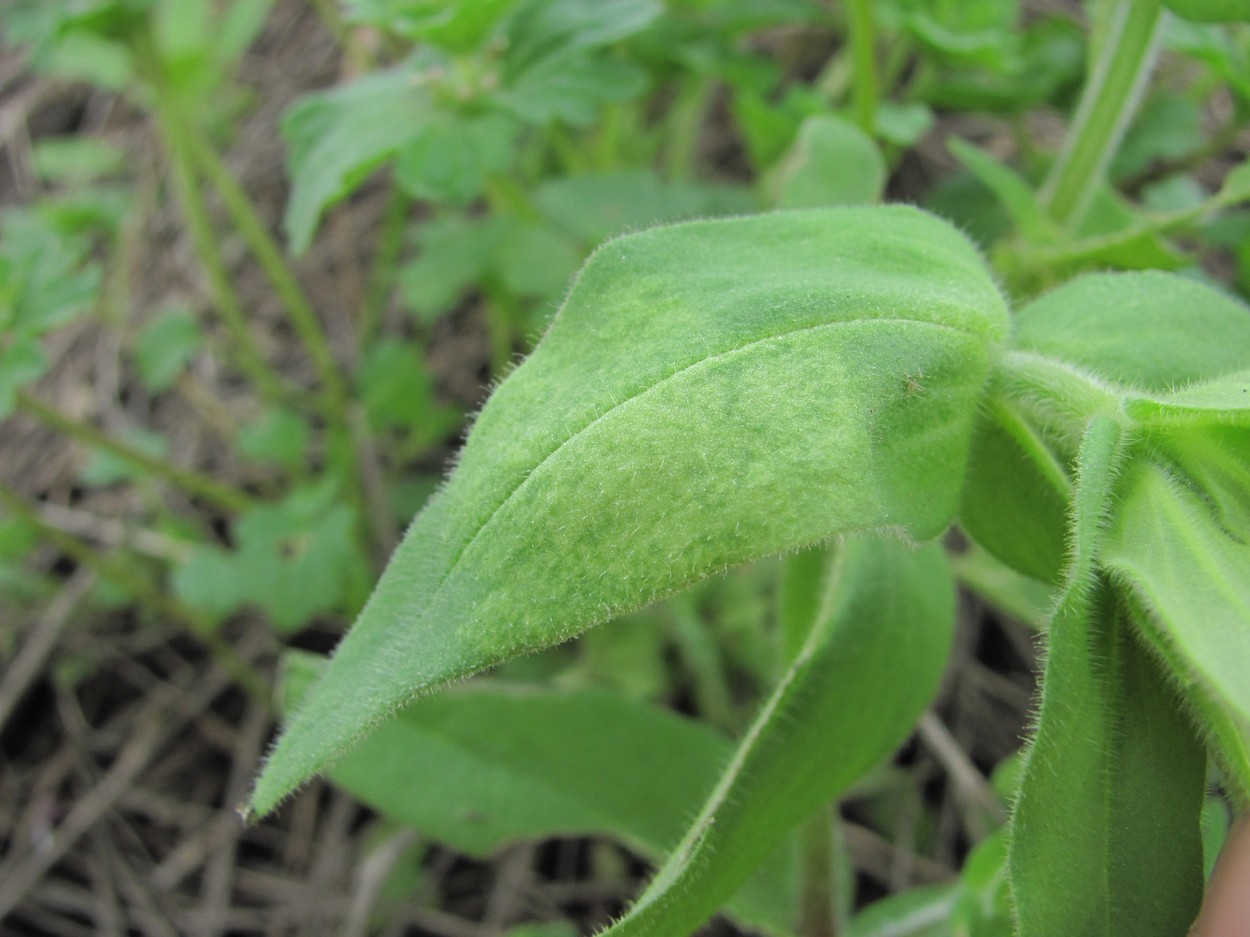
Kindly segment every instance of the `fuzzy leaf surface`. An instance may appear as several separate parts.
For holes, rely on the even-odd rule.
[[[692,933],[726,901],[792,827],[844,791],[902,743],[936,690],[949,652],[954,620],[954,583],[944,553],[934,544],[917,551],[884,538],[850,541],[838,549],[823,586],[821,606],[807,640],[745,736],[698,818],[629,913],[604,933],[604,937]]]
[[[1095,574],[1122,441],[1117,423],[1100,417],[1092,423],[1082,443],[1073,511],[1068,587],[1051,622],[1037,736],[1027,758],[1012,820],[1011,873],[1019,937],[1040,937],[1058,934],[1159,935],[1182,934],[1194,917],[1202,892],[1199,822],[1205,779],[1205,756],[1158,664],[1130,631],[1128,620],[1107,583]]]
[[[1136,602],[1145,631],[1171,666],[1188,699],[1217,744],[1224,761],[1243,792],[1250,792],[1250,657],[1250,550],[1244,529],[1235,538],[1217,524],[1209,506],[1157,466],[1142,466],[1134,475],[1105,548],[1103,562]]]
[[[410,528],[364,612],[279,743],[259,781],[252,806],[263,813],[395,709],[422,692],[530,650],[552,645],[626,610],[649,603],[727,566],[845,532],[891,529],[925,540],[949,525],[958,502],[975,410],[992,348],[1007,325],[1003,301],[975,249],[951,226],[912,208],[821,209],[661,228],[609,242],[590,259],[537,350],[495,391],[466,442],[457,470]]]
[[[1085,367],[1102,377],[1145,391],[1172,391],[1175,387],[1245,369],[1250,361],[1250,309],[1214,288],[1179,276],[1156,271],[1091,274],[1079,277],[1024,307],[1016,314],[1013,347],[1047,355]]]

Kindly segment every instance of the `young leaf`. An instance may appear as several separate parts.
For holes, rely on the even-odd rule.
[[[1016,315],[1012,345],[1084,366],[1102,377],[1145,391],[1168,391],[1177,386],[1245,369],[1250,356],[1250,311],[1229,296],[1203,284],[1179,276],[1158,272],[1089,274],[1073,280],[1021,309]]]
[[[944,554],[936,545],[916,551],[885,539],[849,541],[838,550],[826,581],[821,608],[804,645],[750,729],[688,833],[628,914],[605,932],[604,937],[691,933],[716,911],[793,826],[842,792],[900,745],[937,688],[949,648],[954,619],[954,586]]]
[[[479,418],[450,481],[409,530],[367,608],[274,752],[254,794],[253,807],[262,813],[398,706],[423,691],[533,649],[555,644],[622,611],[653,601],[729,565],[845,532],[891,528],[923,540],[949,525],[958,499],[975,408],[992,346],[1006,326],[1002,300],[976,251],[951,226],[911,208],[891,207],[797,212],[662,228],[610,242],[592,256],[539,348],[498,388]]]
[[[1156,466],[1144,465],[1134,473],[1104,551],[1103,563],[1130,594],[1139,610],[1140,625],[1166,659],[1200,721],[1212,735],[1221,756],[1242,792],[1250,792],[1250,661],[1250,585],[1250,550],[1243,529],[1238,540],[1219,528],[1206,504]]]
[[[800,128],[796,142],[776,168],[766,185],[773,194],[772,200],[779,208],[801,208],[874,203],[880,199],[887,177],[885,161],[874,141],[852,122],[833,115],[819,115],[807,119]]]
[[[1124,402],[1125,412],[1134,419],[1155,424],[1216,424],[1250,426],[1250,369],[1190,386],[1172,393],[1155,397],[1131,397]],[[1243,362],[1250,362],[1250,341],[1241,349]]]
[[[1062,934],[1165,935],[1183,933],[1195,914],[1201,894],[1201,846],[1197,825],[1205,778],[1205,757],[1156,664],[1135,640],[1108,584],[1095,575],[1122,442],[1120,427],[1110,418],[1096,418],[1087,430],[1078,459],[1067,588],[1051,621],[1037,737],[1028,754],[1012,820],[1011,875],[1020,937]]]

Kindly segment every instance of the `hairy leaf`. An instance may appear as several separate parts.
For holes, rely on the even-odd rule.
[[[952,227],[912,208],[895,207],[797,212],[662,228],[610,242],[593,255],[536,352],[499,387],[475,424],[452,478],[412,526],[362,616],[277,747],[256,789],[253,806],[263,812],[390,712],[423,691],[538,647],[551,646],[624,610],[646,604],[726,566],[845,532],[894,528],[920,540],[937,535],[951,522],[961,487],[972,421],[992,345],[1006,326],[1002,301],[978,254]]]
[[[1081,365],[1110,380],[1146,391],[1167,391],[1184,384],[1245,369],[1250,361],[1250,310],[1227,295],[1195,281],[1160,271],[1082,275],[1023,308],[1016,314],[1012,345]]]
[[[1125,412],[1142,422],[1184,424],[1235,424],[1241,426],[1250,426],[1250,371],[1241,371],[1213,380],[1195,384],[1169,394],[1152,397],[1131,398],[1125,401]],[[1250,362],[1250,342],[1242,349],[1244,362]]]
[[[1250,548],[1243,528],[1236,539],[1218,526],[1206,504],[1156,466],[1144,465],[1135,471],[1104,552],[1104,564],[1130,593],[1140,613],[1142,627],[1171,666],[1188,701],[1214,740],[1224,761],[1243,792],[1250,792],[1250,657]]]
[[[605,932],[605,937],[691,933],[716,911],[795,824],[841,793],[901,744],[937,688],[950,645],[954,619],[954,584],[943,552],[934,545],[915,551],[885,539],[849,541],[837,551],[825,582],[821,607],[806,642],[748,732],[697,819],[629,913]]]
[[[1094,419],[1081,446],[1071,528],[1068,587],[1051,622],[1037,736],[1028,754],[1013,817],[1010,863],[1019,937],[1050,937],[1055,934],[1168,935],[1183,933],[1196,912],[1201,893],[1201,845],[1198,826],[1205,778],[1205,756],[1156,663],[1135,639],[1109,585],[1096,574],[1106,515],[1111,503],[1122,437],[1118,424],[1107,418]]]

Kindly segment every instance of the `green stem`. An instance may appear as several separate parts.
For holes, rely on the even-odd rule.
[[[196,251],[206,276],[215,307],[229,333],[238,357],[238,364],[263,397],[271,403],[284,397],[283,389],[275,373],[268,365],[248,326],[241,301],[233,286],[211,225],[208,208],[191,169],[189,157],[172,127],[158,114],[158,121],[168,155],[175,192]]]
[[[674,636],[681,659],[692,677],[695,698],[701,717],[712,724],[728,730],[737,729],[731,690],[724,669],[721,653],[716,641],[699,612],[694,599],[688,593],[672,598],[670,604],[675,622]]]
[[[0,482],[0,505],[39,531],[42,537],[75,561],[114,583],[158,616],[175,622],[207,647],[217,662],[246,692],[268,708],[272,706],[272,697],[266,679],[228,643],[214,633],[214,624],[199,613],[167,595],[133,572],[133,563],[98,551],[87,543],[47,523],[36,509],[6,485]]]
[[[996,363],[991,380],[993,394],[1011,402],[1011,408],[1035,424],[1049,428],[1072,446],[1080,442],[1090,421],[1097,415],[1114,417],[1120,409],[1120,394],[1097,378],[1076,366],[1032,352],[1012,351],[1003,354]]]
[[[382,227],[378,240],[375,260],[358,329],[358,343],[361,348],[367,348],[382,319],[395,278],[398,259],[401,251],[410,202],[408,197],[399,186],[393,185],[382,222]]]
[[[853,96],[857,121],[862,129],[871,136],[875,136],[876,114],[879,96],[879,91],[875,50],[875,32],[871,0],[851,0],[848,4],[850,38],[854,65]]]
[[[308,351],[325,392],[326,416],[340,427],[347,427],[347,387],[340,367],[314,310],[277,244],[257,214],[248,196],[200,130],[175,110],[171,115],[175,133],[199,169],[217,190],[235,226],[257,259],[285,307],[293,325]]]
[[[695,171],[704,116],[708,106],[713,86],[707,79],[698,78],[682,91],[673,104],[665,121],[667,132],[665,136],[668,142],[665,162],[670,180],[681,180],[690,178]]]
[[[1164,18],[1162,0],[1118,0],[1111,12],[1099,59],[1083,93],[1063,147],[1040,193],[1043,205],[1053,219],[1069,229],[1079,224],[1095,192],[1103,181],[1106,168],[1125,131],[1146,83],[1158,49]]]
[[[47,405],[24,390],[19,390],[17,396],[18,407],[55,430],[82,443],[108,452],[146,471],[171,483],[192,495],[198,496],[231,513],[240,513],[252,505],[252,499],[242,491],[223,484],[192,470],[182,468],[130,446],[88,424],[76,420]]]
[[[839,861],[840,820],[833,809],[827,806],[819,810],[807,820],[801,829],[802,851],[797,932],[802,937],[835,937],[844,932],[848,910],[844,899],[846,870]]]

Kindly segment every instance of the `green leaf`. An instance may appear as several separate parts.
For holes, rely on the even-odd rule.
[[[293,470],[298,470],[307,466],[308,450],[311,439],[311,430],[306,419],[298,413],[288,409],[273,407],[264,411],[259,419],[242,427],[238,433],[237,440],[241,452],[250,458],[262,462],[268,462]]]
[[[1150,397],[1130,397],[1123,403],[1126,414],[1144,424],[1216,424],[1250,426],[1250,369],[1195,384],[1169,394]],[[1242,350],[1242,361],[1250,362],[1250,342]]]
[[[950,920],[958,894],[958,885],[942,884],[925,887],[912,888],[870,904],[852,919],[844,937],[954,937]]]
[[[1078,459],[1067,589],[1051,622],[1037,736],[1028,753],[1012,819],[1011,876],[1020,937],[1062,934],[1169,935],[1183,933],[1196,913],[1201,894],[1201,846],[1198,823],[1205,781],[1205,756],[1156,662],[1137,642],[1111,588],[1095,571],[1104,547],[1103,527],[1113,499],[1117,463],[1123,442],[1120,427],[1109,418],[1095,418],[1086,433]]]
[[[381,813],[470,856],[485,858],[514,841],[562,836],[596,835],[613,837],[648,859],[658,860],[677,843],[691,816],[734,750],[730,741],[706,725],[661,708],[600,689],[552,690],[479,680],[404,707],[329,771],[330,780]],[[775,924],[784,920],[789,911],[775,877],[759,877],[741,891],[733,907],[742,919]],[[325,667],[324,658],[292,651],[283,659],[283,711],[294,712]]]
[[[902,743],[937,688],[950,646],[954,617],[954,588],[943,552],[935,545],[916,551],[884,539],[846,542],[839,550],[826,580],[822,606],[808,639],[746,735],[697,819],[629,913],[605,932],[605,937],[691,933],[714,913],[792,827],[844,791]]]
[[[306,95],[290,107],[282,119],[282,133],[287,142],[292,189],[285,212],[284,225],[294,254],[302,254],[308,247],[322,212],[351,192],[380,165],[416,136],[432,108],[428,91],[417,83],[420,70],[415,60],[404,66],[373,74],[328,91]]]
[[[87,136],[46,137],[33,145],[31,154],[36,171],[43,180],[69,185],[83,185],[106,177],[118,175],[124,170],[126,163],[125,153],[118,147],[101,139]]]
[[[29,336],[17,336],[5,347],[0,344],[0,419],[6,418],[13,411],[18,391],[44,374],[49,363],[46,355],[37,339]]]
[[[1217,198],[1223,205],[1231,205],[1250,200],[1250,162],[1244,162],[1228,172],[1220,189]]]
[[[903,102],[883,101],[878,106],[875,117],[874,132],[883,140],[904,147],[912,147],[935,125],[936,119],[933,109],[920,102]]]
[[[1199,823],[1205,783],[1205,754],[1156,660],[1138,643],[1108,590],[1101,587],[1083,615],[1066,605],[1051,623],[1042,715],[1014,812],[1011,866],[1020,937],[1080,934],[1171,937],[1186,933],[1197,912],[1202,893],[1202,848]]]
[[[184,308],[171,308],[149,323],[139,332],[135,347],[135,361],[144,384],[151,392],[160,392],[170,387],[190,362],[203,341],[197,320],[192,312]]]
[[[609,242],[591,258],[537,350],[499,387],[481,413],[451,479],[409,530],[361,619],[338,650],[324,679],[279,743],[254,792],[253,809],[263,812],[414,694],[530,650],[555,644],[595,624],[678,590],[716,570],[843,532],[894,528],[920,540],[937,535],[951,522],[961,486],[975,405],[987,369],[989,349],[1006,327],[1003,303],[979,256],[953,228],[913,208],[894,207],[797,212],[662,228]]]
[[[1138,112],[1123,139],[1108,170],[1113,179],[1122,179],[1146,172],[1156,160],[1175,163],[1190,156],[1203,145],[1202,114],[1198,104],[1189,97],[1179,94],[1161,94],[1145,104]]]
[[[553,224],[567,232],[589,249],[613,236],[668,222],[748,213],[756,207],[753,197],[745,190],[722,185],[682,181],[666,182],[650,170],[631,170],[622,172],[570,175],[544,183],[537,191],[535,201],[540,210]]]
[[[450,112],[434,112],[427,115],[409,131],[409,140],[398,150],[395,169],[397,183],[413,198],[464,204],[481,193],[486,177],[492,173],[506,170],[512,163],[517,126],[511,119],[499,114],[468,116]]]
[[[139,479],[144,477],[146,470],[111,452],[100,450],[94,453],[80,474],[80,480],[88,486],[107,486],[123,481]],[[169,439],[162,434],[141,428],[134,428],[119,434],[124,443],[144,454],[163,459],[169,452]]]
[[[1250,310],[1225,294],[1193,280],[1160,272],[1127,272],[1081,276],[1019,310],[1015,317],[1013,345],[1083,366],[1104,378],[1147,391],[1161,391],[1246,368],[1250,353]]]
[[[976,147],[958,138],[949,138],[946,146],[974,176],[993,192],[1021,233],[1031,241],[1044,242],[1053,240],[1055,236],[1054,226],[1046,216],[1031,185],[1012,169]]]
[[[664,7],[656,0],[522,0],[508,27],[509,44],[505,57],[505,66],[513,75],[533,65],[543,58],[562,51],[598,49],[622,40],[643,30],[661,15]]]
[[[1128,591],[1138,612],[1139,624],[1165,660],[1243,795],[1250,791],[1250,663],[1250,548],[1243,528],[1234,537],[1219,527],[1206,504],[1158,467],[1143,465],[1135,472],[1126,490],[1116,525],[1109,531],[1103,561],[1118,583]]]
[[[1012,409],[1008,400],[992,399],[983,409],[975,431],[960,511],[960,524],[975,541],[1011,568],[1046,583],[1058,581],[1063,568],[1066,543],[1066,517],[1072,489],[1065,471],[1042,436]]]
[[[457,413],[440,405],[435,397],[433,379],[413,345],[389,338],[378,342],[367,351],[362,362],[360,377],[360,391],[370,424],[377,430],[400,428],[410,431],[424,444],[432,443],[447,435],[459,425],[460,419]]]
[[[806,119],[800,128],[796,142],[767,180],[766,186],[773,194],[773,201],[778,208],[802,208],[875,203],[880,199],[886,182],[886,168],[883,156],[871,138],[851,122],[833,115],[822,115]]]
[[[517,0],[477,0],[467,3],[456,0],[344,0],[345,11],[350,22],[373,25],[410,40],[424,40],[449,51],[463,53],[474,50],[483,43],[502,16],[515,4]]]
[[[1243,0],[1164,0],[1164,5],[1177,15],[1193,21],[1210,23],[1225,22],[1250,21],[1250,6]]]
[[[336,490],[332,480],[315,487],[294,489],[282,502],[257,506],[241,516],[233,529],[238,547],[232,551],[209,546],[199,547],[175,573],[172,581],[177,595],[189,604],[217,619],[250,604],[265,611],[277,629],[288,634],[306,626],[315,615],[340,610],[350,599],[353,579],[359,575],[363,559],[356,550],[354,514],[348,506],[335,502]]]
[[[641,94],[646,89],[646,74],[632,64],[577,49],[567,49],[543,58],[508,79],[505,87],[493,96],[495,101],[522,121],[538,125],[561,121],[578,127],[592,124],[601,105],[629,100]]]
[[[484,858],[511,842],[555,836],[611,835],[653,860],[676,844],[690,817],[732,751],[730,742],[703,723],[611,693],[587,689],[567,692],[475,681],[411,704],[380,725],[363,744],[330,769],[331,780],[379,811],[471,856]],[[319,656],[294,652],[284,658],[283,685],[284,711],[294,713],[326,666]]]

